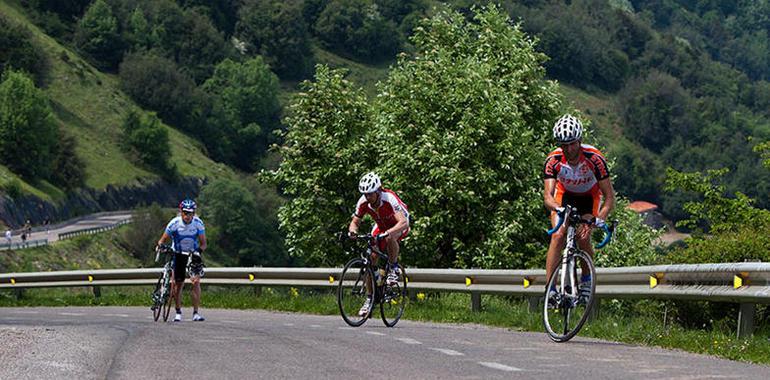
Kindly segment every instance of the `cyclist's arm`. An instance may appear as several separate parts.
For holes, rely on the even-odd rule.
[[[348,231],[353,234],[357,234],[362,219],[355,215],[353,215],[352,218],[351,222],[349,226]]]
[[[611,182],[609,178],[602,179],[598,183],[599,188],[602,193],[604,200],[602,205],[597,216],[605,221],[614,207],[615,203],[615,193]]]
[[[554,197],[556,184],[557,179],[553,178],[546,178],[544,181],[544,204],[546,208],[550,211],[554,211],[562,205],[558,204]]]
[[[385,232],[389,235],[394,236],[398,236],[409,226],[408,220],[403,212],[395,212],[394,216],[396,220],[396,224]]]
[[[171,237],[169,236],[167,232],[164,231],[163,235],[161,237],[158,241],[157,244],[158,246],[163,244],[169,240],[170,240]]]
[[[204,252],[206,250],[207,244],[206,235],[204,234],[200,234],[198,235],[199,243],[200,243],[198,249],[200,252]]]

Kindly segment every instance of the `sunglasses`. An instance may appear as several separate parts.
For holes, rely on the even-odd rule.
[[[182,214],[186,216],[193,215],[194,215],[194,212],[184,211],[182,211]]]

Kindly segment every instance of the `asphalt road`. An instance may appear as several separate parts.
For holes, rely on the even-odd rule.
[[[170,379],[274,378],[353,379],[385,378],[392,379],[565,379],[770,379],[770,367],[730,361],[677,351],[633,346],[578,337],[565,344],[552,343],[543,333],[523,333],[500,328],[401,321],[396,328],[386,328],[378,318],[359,328],[348,328],[340,317],[247,310],[203,310],[206,322],[190,322],[190,309],[184,309],[186,320],[180,323],[153,322],[148,308],[102,307],[72,308],[0,308],[0,378],[115,379],[159,378]]]

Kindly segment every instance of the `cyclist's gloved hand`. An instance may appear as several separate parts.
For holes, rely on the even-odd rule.
[[[597,227],[601,228],[605,226],[606,226],[606,222],[602,219],[598,217],[595,217],[592,224]]]
[[[379,241],[380,241],[388,237],[390,233],[386,232],[385,233],[381,233],[376,236],[376,240]]]
[[[557,207],[555,210],[558,215],[564,215],[565,209],[565,207]]]
[[[356,233],[352,231],[348,231],[347,233],[347,237],[350,239],[356,239]]]

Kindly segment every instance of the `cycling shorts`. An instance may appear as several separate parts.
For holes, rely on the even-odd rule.
[[[387,247],[386,244],[386,240],[382,240],[378,242],[378,247],[381,252],[386,252]],[[407,227],[401,234],[398,238],[397,241],[402,241],[408,234],[411,228]],[[372,235],[375,236],[383,232],[379,228],[376,224],[372,231]]]
[[[555,199],[558,204],[563,207],[567,205],[571,205],[577,209],[580,215],[590,214],[594,216],[598,215],[600,203],[600,193],[598,192],[582,194],[578,194],[566,192],[561,192],[557,191],[555,195]]]
[[[190,276],[195,276],[202,277],[204,272],[202,258],[199,256],[193,256],[192,253],[185,255],[176,251],[174,254],[174,279],[178,282],[182,282],[185,280],[187,273],[187,265],[189,260],[193,260],[190,264]],[[191,255],[193,259],[189,259]]]

